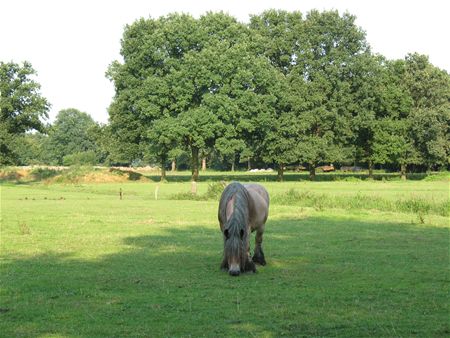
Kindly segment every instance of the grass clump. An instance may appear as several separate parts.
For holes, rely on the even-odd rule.
[[[428,175],[422,180],[430,182],[443,181],[450,182],[450,173],[448,172],[438,172],[440,173],[436,173]]]
[[[169,199],[174,200],[194,200],[198,201],[215,200],[219,199],[223,191],[227,185],[227,182],[223,181],[219,181],[217,182],[212,182],[208,184],[207,191],[203,194],[198,194],[191,192],[181,192],[170,196]]]
[[[366,210],[370,209],[383,211],[387,211],[418,214],[423,215],[433,214],[441,216],[449,216],[449,201],[432,201],[426,199],[413,196],[396,200],[392,200],[381,196],[365,195],[359,193],[350,195],[337,196],[329,194],[317,193],[310,191],[298,191],[291,188],[286,193],[274,195],[270,201],[275,204],[288,205],[297,205],[305,207],[312,207],[320,211],[327,208],[334,208],[352,210]]]

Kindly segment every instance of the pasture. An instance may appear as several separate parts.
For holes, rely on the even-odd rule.
[[[1,186],[1,208],[0,335],[6,337],[343,337],[440,337],[449,335],[449,186],[448,179],[433,181],[351,181],[321,182],[291,181],[280,183],[258,179],[268,190],[272,200],[263,245],[268,266],[257,268],[257,272],[232,277],[219,269],[223,246],[217,219],[218,198],[189,198],[190,183],[169,178],[169,183],[140,182],[97,184],[48,184],[36,183],[18,184],[6,183]],[[205,195],[211,182],[199,182],[198,196]],[[119,189],[123,191],[123,200],[119,199]],[[155,190],[158,185],[158,197],[155,201]],[[251,182],[252,177],[241,177]]]

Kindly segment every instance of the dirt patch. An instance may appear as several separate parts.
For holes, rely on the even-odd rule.
[[[78,169],[70,170],[59,175],[49,179],[44,182],[48,184],[57,183],[116,183],[134,181],[149,181],[146,177],[141,174],[131,170],[124,171],[119,169],[112,168],[108,169],[92,169],[94,170]]]
[[[138,171],[130,168],[123,168],[75,167],[50,167],[41,166],[37,167],[13,167],[0,169],[0,181],[19,182],[43,182],[47,184],[60,183],[67,183],[71,184],[78,183],[110,183],[136,181],[146,182],[151,180]]]

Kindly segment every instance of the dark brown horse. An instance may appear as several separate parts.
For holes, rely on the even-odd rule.
[[[257,184],[241,184],[237,182],[233,182],[224,189],[219,202],[218,218],[224,241],[224,255],[221,268],[229,271],[230,275],[237,276],[242,272],[251,271],[256,272],[255,262],[264,266],[266,263],[262,247],[263,235],[268,214],[269,200],[269,196],[265,188]],[[255,247],[253,258],[250,255],[250,233],[256,230]]]

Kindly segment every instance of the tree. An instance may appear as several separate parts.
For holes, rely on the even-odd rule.
[[[37,132],[29,132],[18,136],[14,139],[15,141],[13,147],[15,154],[15,165],[28,165],[45,164],[45,152],[44,145],[47,139],[47,135]]]
[[[59,112],[54,123],[49,130],[49,136],[46,144],[46,148],[52,162],[61,165],[65,156],[89,151],[94,152],[96,151],[96,146],[95,141],[89,133],[89,129],[95,127],[96,123],[88,114],[73,108],[62,110]]]
[[[406,180],[407,165],[415,163],[420,163],[420,159],[412,141],[410,133],[411,133],[409,119],[396,119],[391,117],[387,117],[374,122],[373,151],[373,156],[372,156],[374,163],[385,164],[385,163],[399,165],[400,167],[401,178]]]
[[[154,20],[140,20],[126,28],[122,45],[123,65],[116,62],[109,69],[108,76],[115,82],[116,96],[110,108],[111,127],[120,144],[129,144],[136,155],[147,149],[158,152],[157,157],[165,156],[157,146],[149,146],[150,143],[166,138],[159,129],[170,120],[177,129],[181,146],[191,153],[192,180],[197,180],[199,173],[199,154],[215,147],[223,153],[228,155],[239,152],[243,147],[243,125],[248,124],[247,116],[266,111],[267,105],[272,99],[265,83],[271,76],[264,71],[268,65],[267,61],[256,56],[249,43],[249,33],[247,28],[228,15],[221,13],[209,13],[196,20],[187,15],[174,14]],[[167,128],[164,132],[172,132],[174,128]],[[170,147],[161,147],[168,153]],[[175,147],[175,143],[169,142]]]
[[[25,62],[21,65],[11,62],[8,63],[0,62],[0,165],[16,163],[16,157],[14,153],[14,144],[17,137],[30,130],[35,130],[44,132],[46,127],[43,121],[48,117],[48,112],[50,105],[46,99],[40,95],[40,85],[32,78],[37,75],[29,62]]]
[[[360,56],[368,52],[368,48],[364,33],[354,24],[355,18],[347,13],[341,16],[337,11],[322,12],[310,11],[302,25],[302,32],[299,36],[296,53],[296,62],[289,76],[290,89],[289,100],[290,109],[296,116],[295,123],[298,130],[295,135],[298,160],[308,165],[312,181],[315,177],[315,166],[320,163],[330,163],[343,160],[348,157],[349,149],[346,145],[351,141],[352,133],[350,126],[352,97],[351,92],[351,86],[354,80],[354,75],[353,71]]]
[[[449,132],[450,132],[450,75],[445,71],[433,66],[429,61],[427,56],[416,54],[408,54],[405,58],[405,66],[406,70],[403,78],[409,91],[413,101],[413,107],[410,115],[411,121],[411,132],[413,136],[414,144],[428,169],[449,164],[450,148]]]
[[[278,85],[277,88],[273,87],[271,91],[277,98],[273,114],[268,119],[268,127],[259,141],[264,146],[261,155],[264,161],[276,163],[278,168],[278,180],[283,181],[284,165],[298,160],[296,148],[297,144],[296,116],[293,112],[287,101],[302,100],[304,96],[297,92],[294,99],[291,95],[290,86],[300,85],[297,90],[303,87],[301,83],[291,83],[293,69],[297,65],[299,45],[303,39],[303,24],[301,12],[292,12],[269,10],[260,15],[251,17],[250,27],[254,33],[255,49],[268,58],[274,70]]]
[[[136,158],[143,157],[147,150],[157,151],[153,155],[161,159],[168,156],[157,149],[157,146],[150,146],[150,142],[159,141],[164,135],[155,127],[161,127],[165,123],[155,123],[160,119],[167,122],[176,117],[182,112],[186,110],[189,104],[189,92],[182,92],[178,80],[184,81],[180,71],[180,66],[185,53],[191,50],[201,48],[197,23],[190,15],[184,15],[173,14],[159,19],[141,19],[126,27],[123,35],[121,53],[124,60],[123,64],[116,61],[110,66],[107,75],[115,84],[116,92],[114,99],[109,109],[111,134],[118,148],[124,150],[119,152],[126,155],[122,157],[130,162]],[[183,126],[176,120],[176,126]],[[172,150],[164,147],[164,152]]]
[[[161,181],[165,180],[166,176],[166,171],[165,167],[172,151],[176,148],[181,136],[180,127],[177,125],[178,121],[173,117],[166,117],[154,121],[153,125],[149,128],[148,135],[150,153],[156,156],[161,166]]]

